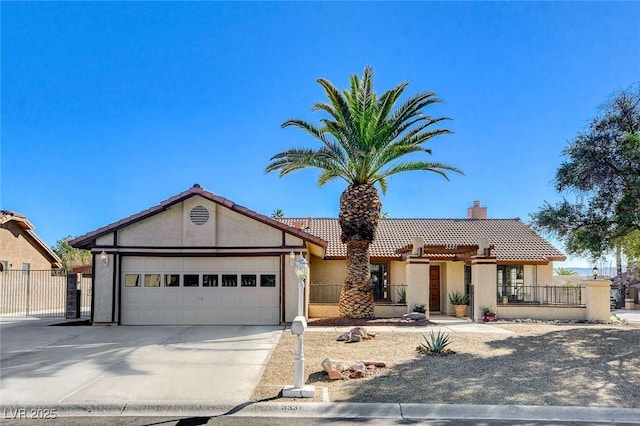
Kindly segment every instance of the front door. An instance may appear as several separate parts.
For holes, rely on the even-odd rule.
[[[429,274],[430,291],[429,292],[429,311],[440,311],[440,266],[430,265]]]

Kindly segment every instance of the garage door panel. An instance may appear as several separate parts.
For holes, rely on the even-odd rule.
[[[280,316],[279,257],[236,258],[150,258],[131,256],[123,258],[122,283],[126,274],[181,274],[181,287],[121,287],[121,323],[141,325],[238,324],[247,325],[278,324]],[[218,286],[223,274],[237,275],[239,287],[203,286],[203,274],[213,274],[218,276]],[[199,287],[184,287],[184,275],[200,275]],[[260,287],[260,275],[275,275],[276,287]],[[257,287],[241,287],[241,278],[243,274],[255,275]]]

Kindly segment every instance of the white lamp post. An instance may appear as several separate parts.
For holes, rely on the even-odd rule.
[[[294,385],[283,388],[283,396],[291,398],[313,398],[315,395],[315,386],[304,386],[304,363],[303,340],[303,335],[307,325],[304,313],[304,293],[305,281],[308,275],[309,268],[308,263],[302,254],[296,259],[293,249],[290,254],[290,263],[294,268],[295,274],[298,279],[298,306],[297,315],[292,322],[291,329],[292,334],[297,335],[297,350],[294,359]]]

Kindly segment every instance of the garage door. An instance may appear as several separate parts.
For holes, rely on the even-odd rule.
[[[127,325],[193,325],[202,324],[279,325],[280,295],[279,257],[205,258],[173,258],[129,256],[123,258],[121,281],[121,323]]]

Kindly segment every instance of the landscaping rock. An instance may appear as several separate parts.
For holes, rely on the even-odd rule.
[[[327,372],[331,380],[353,378],[365,378],[367,370],[374,369],[378,367],[382,368],[386,367],[386,363],[379,361],[361,361],[357,360],[351,361],[341,361],[333,360],[329,358],[325,358],[321,363],[323,370]]]
[[[420,320],[426,320],[426,314],[417,312],[412,312],[403,315],[403,319],[408,320],[415,320],[413,321]]]

